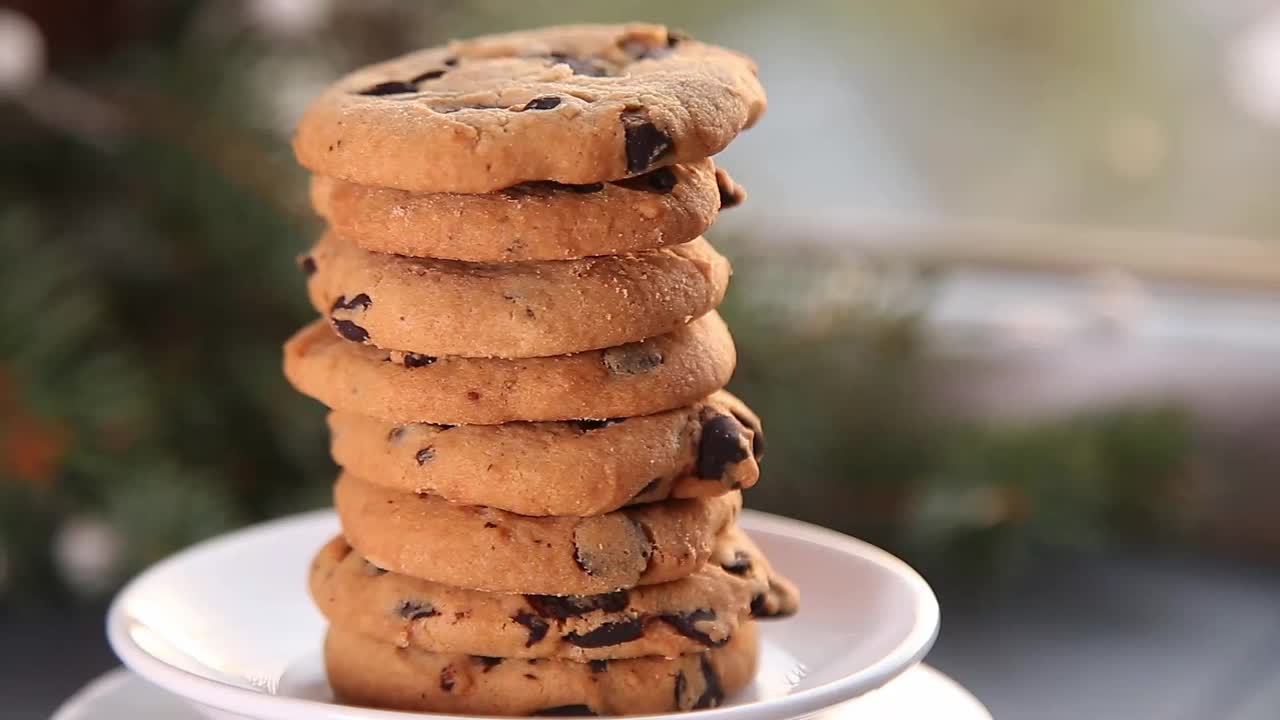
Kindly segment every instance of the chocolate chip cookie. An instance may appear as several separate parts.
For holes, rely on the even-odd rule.
[[[502,262],[573,259],[591,256],[614,255],[689,242],[709,228],[721,207],[735,206],[745,193],[724,171],[715,168],[709,159],[660,168],[625,180],[574,185],[543,181],[524,183],[492,194],[416,193],[356,184],[316,175],[311,182],[312,204],[339,235],[370,251],[417,257],[430,257],[479,262]]]
[[[326,233],[309,254],[307,289],[314,309],[328,317],[335,332],[347,340],[424,355],[515,358],[552,356],[609,347],[668,333],[713,309],[722,300],[730,275],[729,262],[701,238],[680,245],[623,255],[568,260],[509,263],[480,263],[398,256],[367,251],[332,233]]]
[[[460,589],[383,570],[364,559],[340,536],[328,543],[314,559],[310,573],[310,593],[321,611],[333,625],[360,633],[378,641],[432,652],[527,658],[558,658],[580,661],[651,656],[674,657],[724,645],[754,610],[766,617],[785,616],[796,609],[795,589],[784,579],[775,576],[757,548],[739,529],[731,528],[718,538],[711,559],[694,573],[679,580],[601,594],[564,596],[503,594]]]
[[[299,163],[319,174],[361,184],[422,192],[490,193],[535,179],[584,185],[642,174],[661,166],[704,159],[724,148],[741,130],[753,124],[766,106],[753,62],[738,53],[697,42],[657,24],[563,26],[475,38],[417,52],[355,71],[318,97],[303,114],[293,144]]]
[[[481,506],[458,505],[438,497],[390,491],[343,473],[334,486],[335,506],[347,540],[375,565],[398,573],[463,588],[496,592],[570,595],[595,594],[678,579],[696,571],[709,558],[716,537],[732,522],[741,506],[740,492],[709,498],[672,500],[631,507],[595,517],[529,517]]]
[[[392,490],[432,494],[463,504],[485,505],[529,516],[563,515],[584,516],[603,514],[627,505],[671,498],[707,497],[753,486],[759,477],[758,461],[763,454],[764,436],[757,417],[739,400],[722,390],[689,406],[648,416],[603,420],[451,426],[420,423],[396,424],[348,412],[332,412],[328,418],[333,459],[356,476]]]
[[[708,709],[719,706],[731,694],[749,685],[758,661],[758,635],[754,623],[747,623],[722,647],[671,659],[651,657],[582,663],[565,660],[537,659],[506,659],[498,657],[432,653],[383,643],[335,626],[330,628],[325,643],[325,662],[330,682],[340,702],[402,710],[487,715],[620,715]]]
[[[284,373],[296,389],[335,409],[372,416],[396,423],[423,422],[442,424],[495,424],[521,420],[538,421],[615,418],[651,414],[691,404],[726,385],[736,360],[732,339],[721,318],[713,311],[666,335],[611,348],[561,356],[518,359],[439,357],[379,349],[337,337],[326,320],[319,320],[301,330],[284,345]]]

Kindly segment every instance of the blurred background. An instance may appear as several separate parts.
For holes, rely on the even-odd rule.
[[[0,689],[8,717],[45,717],[65,695],[114,662],[101,636],[101,612],[112,591],[139,568],[192,542],[257,520],[326,504],[332,476],[320,406],[290,390],[279,373],[279,344],[310,315],[293,259],[317,234],[287,139],[306,101],[346,69],[453,37],[567,21],[655,20],[752,54],[771,97],[768,115],[719,159],[752,194],[746,206],[726,213],[712,235],[737,270],[725,310],[742,356],[733,388],[765,418],[770,443],[765,478],[747,505],[820,523],[880,543],[920,567],[944,604],[943,634],[930,661],[968,685],[1000,717],[1277,718],[1280,707],[1280,241],[1280,3],[1257,0],[993,0],[646,2],[311,0],[0,1]]]

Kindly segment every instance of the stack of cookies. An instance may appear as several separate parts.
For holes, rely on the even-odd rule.
[[[301,263],[319,320],[297,333],[285,346],[285,373],[296,388],[331,407],[332,454],[342,469],[334,493],[343,533],[319,551],[310,573],[312,596],[330,622],[324,653],[332,687],[343,702],[392,708],[483,714],[629,714],[713,707],[751,680],[758,643],[752,619],[794,613],[797,596],[734,523],[743,490],[755,484],[764,440],[756,415],[722,389],[735,366],[734,343],[715,309],[726,291],[730,264],[699,235],[743,192],[708,160],[764,111],[764,96],[749,59],[652,25],[561,27],[457,42],[358,70],[340,81],[310,106],[294,138],[297,157],[314,174],[311,200],[330,228]]]

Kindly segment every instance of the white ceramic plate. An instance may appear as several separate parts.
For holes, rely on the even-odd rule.
[[[936,718],[951,720],[993,720],[986,708],[966,690],[942,673],[924,664],[913,667],[881,688],[837,707],[821,711],[813,720],[894,720]],[[111,720],[134,719],[161,720],[203,720],[203,716],[181,698],[155,686],[125,668],[118,668],[102,675],[65,701],[49,720]]]
[[[338,523],[332,511],[319,511],[262,524],[196,545],[150,568],[124,588],[108,612],[108,641],[126,665],[153,683],[186,698],[211,717],[268,720],[408,720],[423,715],[335,705],[324,677],[320,651],[324,622],[307,597],[305,572],[315,551],[337,532]],[[746,510],[739,520],[778,570],[796,582],[802,593],[802,611],[791,619],[761,623],[763,647],[760,670],[753,685],[727,699],[726,705],[698,713],[704,720],[782,720],[808,715],[879,687],[920,661],[936,637],[939,615],[936,600],[926,583],[901,561],[865,543],[817,526]]]

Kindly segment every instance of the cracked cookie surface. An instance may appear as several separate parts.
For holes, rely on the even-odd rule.
[[[347,541],[374,565],[401,574],[463,588],[493,592],[548,594],[595,594],[678,579],[696,571],[710,557],[716,537],[732,522],[742,505],[739,491],[715,497],[665,501],[632,507],[593,517],[529,517],[481,506],[456,505],[438,497],[390,491],[343,473],[334,486],[334,503]]]
[[[334,330],[347,340],[434,357],[441,355],[514,358],[553,356],[620,345],[671,332],[716,307],[722,299],[730,276],[729,262],[700,237],[684,244],[618,256],[592,257],[573,260],[506,263],[479,263],[390,255],[367,251],[329,231],[311,250],[303,264],[310,269],[306,284],[313,308],[329,318]]]
[[[584,184],[635,176],[669,164],[704,159],[722,149],[765,110],[765,97],[752,62],[741,54],[695,41],[658,24],[562,26],[475,38],[417,52],[357,70],[340,80],[310,104],[300,121],[292,144],[299,162],[316,173],[360,184],[422,192],[490,193],[535,179]]]

